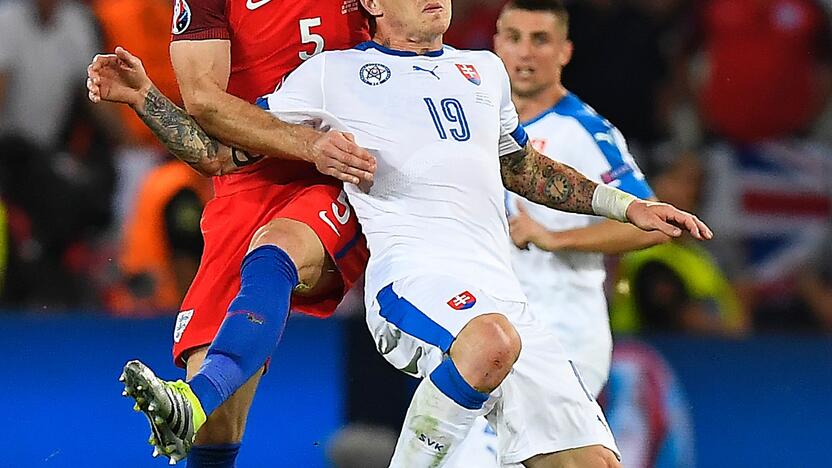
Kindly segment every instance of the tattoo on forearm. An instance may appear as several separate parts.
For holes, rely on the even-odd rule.
[[[139,116],[171,153],[179,159],[200,170],[216,164],[219,147],[219,143],[207,135],[203,129],[182,109],[178,107],[156,89],[153,87],[148,91],[143,112],[137,112]]]
[[[592,214],[592,198],[597,184],[585,177],[569,166],[557,162],[537,152],[529,142],[523,150],[500,157],[503,182],[506,188],[530,200],[559,210],[587,214]]]

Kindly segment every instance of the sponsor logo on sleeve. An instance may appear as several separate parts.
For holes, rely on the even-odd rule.
[[[623,164],[604,173],[600,175],[602,180],[605,184],[608,184],[625,176],[625,175],[635,172],[632,166],[624,162]]]

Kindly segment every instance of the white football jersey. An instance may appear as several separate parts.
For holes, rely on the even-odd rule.
[[[375,155],[377,168],[372,186],[364,188],[345,183],[345,190],[362,226],[371,253],[365,279],[368,299],[393,281],[410,276],[439,273],[459,277],[501,300],[526,301],[511,268],[508,231],[498,156],[520,150],[527,140],[511,99],[508,77],[500,58],[488,51],[463,51],[448,47],[422,55],[389,49],[373,42],[364,42],[352,50],[324,52],[308,60],[288,76],[276,92],[258,100],[258,104],[285,120],[310,123],[354,133],[357,143]]]
[[[602,254],[564,251],[552,253],[530,246],[528,250],[512,249],[513,267],[529,300],[530,307],[537,317],[550,324],[566,349],[576,352],[576,358],[588,347],[598,349],[599,359],[609,360],[609,331],[607,309],[603,288],[606,273]],[[653,197],[653,193],[628,150],[622,133],[571,92],[553,107],[524,125],[534,147],[542,153],[571,166],[595,182],[608,184],[641,198]],[[526,200],[512,193],[508,193],[506,202],[509,215],[516,214],[518,202],[527,209],[529,216],[552,231],[561,231],[585,227],[602,220],[600,217],[558,211]]]

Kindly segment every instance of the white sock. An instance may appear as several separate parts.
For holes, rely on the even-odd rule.
[[[484,404],[489,395],[475,391],[464,381],[449,358],[427,378],[423,379],[416,391],[409,407],[390,467],[391,468],[438,468],[444,466],[453,452],[467,436],[477,417],[486,413]]]

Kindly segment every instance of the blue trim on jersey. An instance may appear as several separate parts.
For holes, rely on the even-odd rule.
[[[255,105],[267,111],[271,110],[270,109],[267,96],[263,96],[259,98],[255,101]]]
[[[355,46],[354,49],[365,51],[369,49],[375,49],[385,54],[396,56],[407,57],[423,56],[432,57],[436,57],[441,56],[444,52],[444,46],[442,49],[431,51],[421,54],[411,51],[406,51],[391,49],[373,41],[365,41]]]
[[[567,93],[556,105],[523,124],[528,126],[542,119],[551,113],[555,113],[562,116],[574,118],[589,134],[607,160],[612,169],[607,173],[616,177],[612,180],[619,180],[618,188],[642,199],[654,197],[654,193],[646,180],[637,178],[634,173],[634,168],[624,161],[621,151],[614,139],[612,131],[614,127],[605,119],[595,112],[573,93]],[[606,135],[610,138],[595,138],[598,133]]]
[[[517,128],[513,131],[510,135],[517,143],[521,148],[525,147],[527,143],[529,138],[522,124],[518,124]]]
[[[361,238],[363,234],[359,229],[352,239],[342,248],[334,255],[334,260],[339,260],[345,256],[358,242]]]
[[[380,306],[379,314],[386,320],[404,332],[420,340],[440,348],[444,353],[448,352],[454,339],[453,335],[434,321],[411,303],[398,295],[393,290],[392,283],[379,291],[376,298]]]

